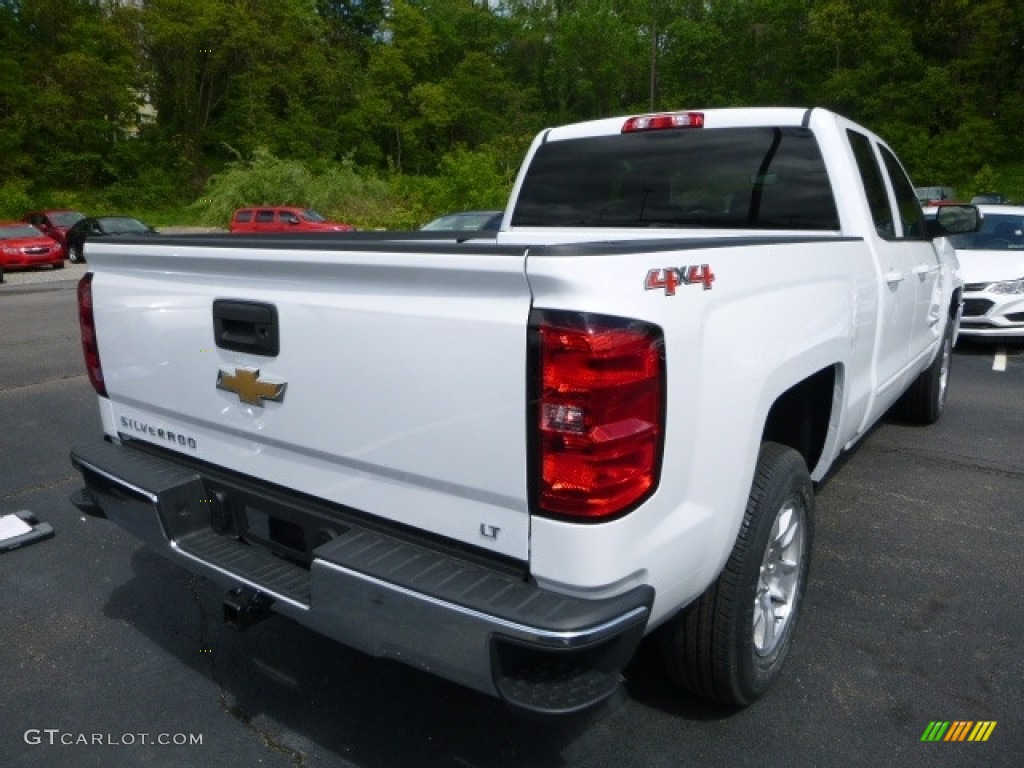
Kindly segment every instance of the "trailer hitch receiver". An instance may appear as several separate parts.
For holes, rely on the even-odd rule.
[[[229,591],[224,599],[223,608],[223,615],[225,623],[235,630],[242,631],[267,618],[271,615],[272,598],[258,591],[247,586],[242,586]]]

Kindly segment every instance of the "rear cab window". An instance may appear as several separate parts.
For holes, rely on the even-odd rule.
[[[831,184],[817,140],[810,130],[798,127],[745,127],[643,132],[555,141],[539,147],[528,168],[511,221],[512,226],[575,227],[650,227],[827,230],[839,230],[839,218]]]

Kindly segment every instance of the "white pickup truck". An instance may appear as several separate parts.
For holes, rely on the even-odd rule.
[[[933,422],[943,409],[962,296],[952,251],[930,237],[977,227],[977,209],[949,206],[927,226],[912,185],[891,150],[871,132],[823,109],[736,109],[606,119],[544,130],[528,152],[497,234],[373,233],[249,236],[172,236],[90,241],[79,296],[84,353],[105,434],[71,451],[86,486],[72,498],[82,510],[115,522],[190,570],[225,585],[225,620],[242,628],[274,611],[371,655],[394,658],[540,714],[574,712],[609,697],[643,636],[657,632],[670,677],[692,692],[738,707],[757,699],[780,673],[801,607],[813,540],[814,484],[893,405],[910,421]]]

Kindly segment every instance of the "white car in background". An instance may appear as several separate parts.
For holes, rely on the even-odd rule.
[[[960,329],[960,335],[976,337],[1024,338],[1024,206],[998,205],[983,205],[978,207],[984,216],[981,228],[977,232],[952,236],[950,240],[955,248],[960,265],[960,274],[965,282],[964,306]]]

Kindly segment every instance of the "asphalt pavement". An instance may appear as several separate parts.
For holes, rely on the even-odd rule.
[[[87,264],[83,263],[75,264],[65,261],[65,268],[59,269],[46,268],[27,270],[5,270],[3,276],[3,283],[0,283],[0,292],[10,294],[22,286],[57,284],[72,281],[77,281],[88,269]]]

